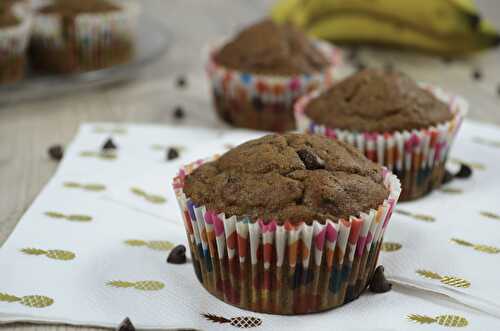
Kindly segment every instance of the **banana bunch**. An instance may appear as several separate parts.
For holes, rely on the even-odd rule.
[[[481,18],[472,0],[319,0],[279,0],[272,10],[271,17],[279,23],[286,22],[293,23],[316,37],[333,41],[339,43],[363,43],[389,45],[407,48],[414,48],[430,52],[451,55],[465,54],[500,45],[500,36],[495,30],[492,25]]]

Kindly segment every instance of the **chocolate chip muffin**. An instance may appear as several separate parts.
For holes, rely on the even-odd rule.
[[[14,83],[24,77],[26,59],[25,52],[30,26],[30,22],[29,18],[19,5],[15,5],[9,1],[0,3],[0,84]]]
[[[133,57],[135,45],[134,35],[136,27],[136,19],[139,11],[137,5],[128,1],[122,2],[107,0],[55,0],[37,9],[31,45],[31,60],[35,69],[42,71],[56,73],[74,73],[105,68],[129,62]]]
[[[183,215],[192,255],[194,269],[199,280],[208,291],[222,300],[242,308],[260,312],[280,314],[299,314],[316,312],[333,308],[355,299],[363,292],[374,271],[384,232],[400,192],[399,182],[396,177],[367,159],[353,146],[321,136],[289,133],[282,135],[271,135],[247,142],[210,161],[197,163],[183,167],[173,184]]]
[[[212,51],[207,68],[212,85],[215,107],[219,116],[226,122],[235,126],[256,129],[276,131],[286,131],[294,128],[292,105],[295,99],[313,88],[326,86],[330,84],[333,72],[333,66],[338,60],[335,50],[327,44],[312,40],[296,28],[287,24],[279,25],[269,20],[264,20],[245,29],[223,46]]]
[[[297,103],[296,119],[303,131],[320,133],[355,144],[370,159],[386,166],[401,179],[403,187],[402,200],[409,200],[421,197],[440,185],[444,174],[444,166],[450,145],[465,112],[466,105],[461,98],[448,96],[438,89],[420,85],[407,76],[399,72],[368,69],[347,78],[334,86],[314,96],[307,96]]]

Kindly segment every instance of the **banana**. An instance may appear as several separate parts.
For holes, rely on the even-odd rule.
[[[499,35],[488,22],[481,20],[474,5],[471,0],[381,0],[377,1],[355,0],[282,0],[272,9],[271,16],[278,22],[288,21],[301,27],[314,36],[331,40],[337,42],[362,42],[386,44],[417,48],[424,50],[441,53],[465,53],[482,49],[497,45],[500,41]]]

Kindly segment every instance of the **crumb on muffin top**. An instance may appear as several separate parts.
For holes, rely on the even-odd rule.
[[[233,69],[256,74],[281,75],[311,74],[322,70],[331,64],[314,44],[303,32],[288,24],[280,25],[269,20],[263,20],[243,30],[233,39],[219,50],[215,56],[215,61],[219,64]]]
[[[183,190],[187,196],[198,206],[205,205],[208,209],[226,213],[227,218],[234,215],[248,217],[254,221],[261,219],[265,221],[276,220],[279,224],[286,221],[310,223],[315,220],[323,223],[328,219],[334,221],[378,208],[390,193],[383,183],[382,168],[364,157],[355,147],[317,135],[310,135],[289,133],[282,135],[270,135],[254,140],[249,141],[227,152],[218,159],[204,164],[187,176]]]
[[[438,99],[430,92],[420,87],[417,83],[407,76],[401,73],[393,71],[388,72],[374,69],[366,69],[334,85],[310,102],[306,107],[305,114],[315,122],[331,128],[335,128],[361,132],[390,132],[425,128],[449,121],[453,116],[449,109],[448,105]]]

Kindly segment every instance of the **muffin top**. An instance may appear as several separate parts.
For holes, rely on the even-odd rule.
[[[229,151],[216,160],[202,165],[186,177],[183,190],[187,196],[198,206],[205,205],[209,209],[219,213],[224,212],[226,216],[247,216],[254,221],[261,219],[266,221],[275,220],[280,224],[286,221],[294,223],[302,221],[310,224],[314,220],[324,223],[328,219],[334,221],[377,208],[389,195],[388,189],[383,185],[382,168],[365,158],[355,147],[317,135],[288,133],[283,135],[270,135],[254,140],[249,141]]]
[[[54,0],[54,2],[41,8],[39,12],[46,14],[58,14],[62,16],[71,17],[80,14],[105,13],[120,10],[120,7],[107,0]]]
[[[5,3],[5,4],[0,3],[0,28],[4,28],[12,26],[14,26],[20,23],[20,20],[16,17],[12,11],[10,4]]]
[[[335,128],[361,132],[389,132],[427,128],[451,120],[452,114],[445,103],[439,100],[430,92],[419,87],[417,83],[404,74],[393,71],[389,72],[371,69],[366,69],[336,84],[311,101],[306,107],[305,114],[315,122],[331,128]]]
[[[264,20],[243,30],[231,41],[219,50],[215,57],[215,61],[219,64],[233,69],[256,74],[281,75],[311,74],[326,68],[330,63],[305,34],[289,24],[279,25],[269,20]]]

